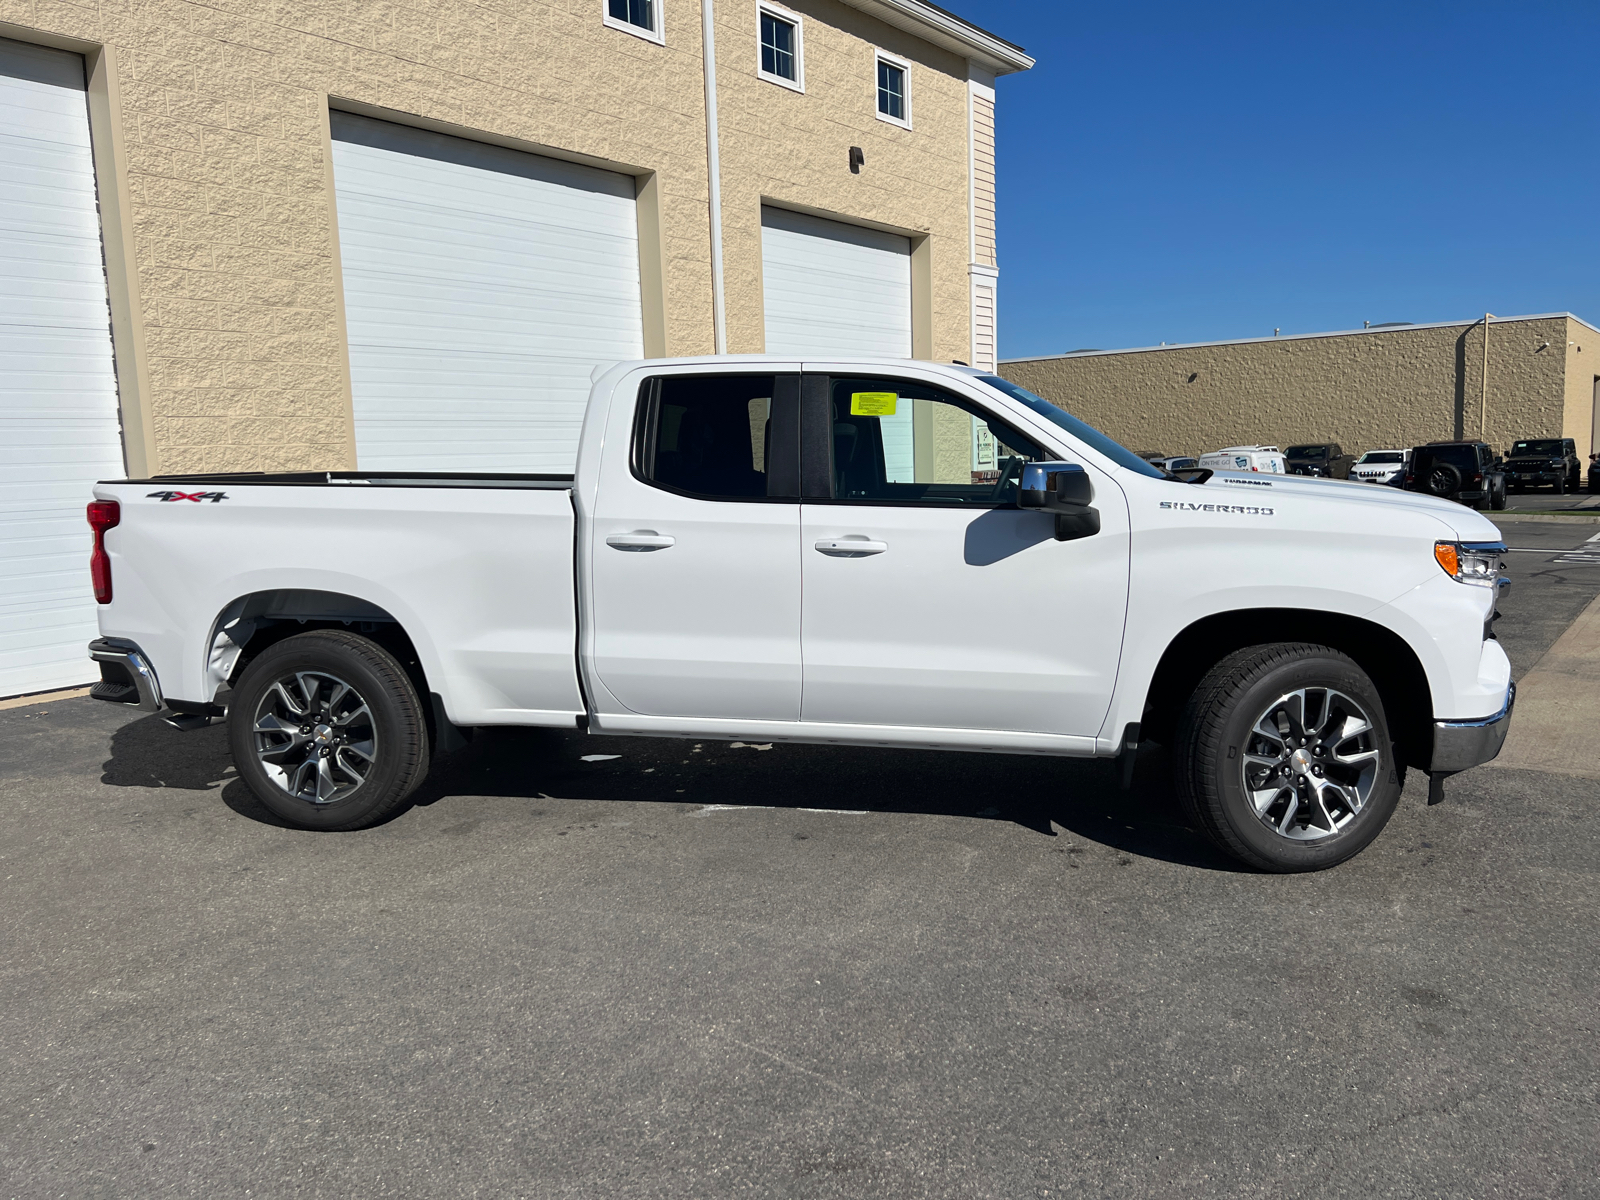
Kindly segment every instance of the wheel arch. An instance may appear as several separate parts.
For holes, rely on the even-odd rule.
[[[356,596],[338,592],[295,588],[274,588],[243,594],[221,609],[212,623],[205,649],[205,671],[213,703],[219,690],[230,688],[250,662],[268,648],[296,634],[319,629],[340,629],[358,633],[384,648],[400,662],[423,698],[430,694],[427,673],[411,637],[403,624],[383,607]]]
[[[1209,668],[1229,654],[1247,646],[1288,641],[1307,641],[1328,646],[1352,658],[1373,680],[1404,763],[1426,769],[1432,752],[1432,692],[1422,661],[1404,638],[1389,628],[1364,618],[1328,611],[1286,608],[1264,608],[1213,614],[1194,621],[1174,637],[1165,650],[1153,674],[1145,700],[1143,728],[1149,736],[1170,746],[1183,704]]]

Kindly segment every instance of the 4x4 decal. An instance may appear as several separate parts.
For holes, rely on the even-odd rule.
[[[215,503],[228,498],[225,492],[199,492],[187,493],[179,491],[158,491],[147,494],[147,498],[154,498],[166,502],[185,500],[195,502],[208,501]]]

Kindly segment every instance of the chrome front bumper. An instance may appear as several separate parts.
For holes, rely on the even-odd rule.
[[[1508,731],[1516,694],[1515,682],[1509,684],[1504,704],[1500,711],[1488,717],[1470,720],[1435,721],[1434,726],[1434,741],[1430,773],[1454,773],[1491,761],[1500,752]]]
[[[165,706],[156,672],[142,650],[131,640],[116,638],[100,638],[91,642],[88,649],[90,658],[101,665],[102,680],[91,688],[91,698],[135,706],[151,712],[160,712]]]

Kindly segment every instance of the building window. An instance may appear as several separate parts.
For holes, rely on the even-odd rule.
[[[658,43],[663,42],[661,19],[661,0],[604,0],[604,24]]]
[[[758,4],[759,37],[758,42],[758,76],[796,91],[804,91],[802,35],[802,20],[797,14],[773,4],[763,2]]]
[[[877,115],[881,119],[906,128],[911,128],[911,115],[909,85],[909,64],[879,51],[876,61],[877,91]]]

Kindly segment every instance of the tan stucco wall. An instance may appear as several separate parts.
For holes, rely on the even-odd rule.
[[[448,0],[369,3],[152,0],[76,4],[45,0],[0,0],[0,35],[81,50],[111,79],[108,105],[94,126],[98,149],[115,139],[118,176],[100,184],[124,194],[126,238],[107,235],[107,250],[128,278],[128,302],[115,327],[125,399],[130,464],[154,471],[344,467],[354,462],[327,134],[328,105],[404,117],[530,149],[547,148],[640,176],[659,211],[659,227],[643,236],[647,320],[657,312],[658,351],[688,355],[713,349],[700,18],[696,3],[666,3],[664,47],[603,26],[601,0],[484,5]],[[730,350],[761,348],[759,198],[927,234],[931,335],[919,349],[941,358],[964,358],[970,331],[966,298],[966,63],[831,0],[804,0],[807,95],[795,95],[757,79],[754,0],[718,0],[718,40]],[[874,118],[873,44],[913,60],[913,132]],[[868,164],[859,177],[847,172],[847,146],[862,145]],[[135,346],[138,371],[121,369]]]
[[[929,239],[932,286],[913,298],[915,306],[931,303],[932,346],[916,348],[922,357],[966,359],[970,337],[966,273],[968,245],[968,154],[966,61],[833,0],[799,0],[783,5],[803,18],[805,95],[764,80],[756,74],[757,8],[750,2],[719,4],[717,42],[729,351],[735,353],[764,351],[760,210],[763,201],[825,216],[845,214],[861,222]],[[910,61],[912,128],[908,130],[876,118],[875,48]],[[850,173],[847,154],[852,145],[861,147],[866,162],[859,174]]]
[[[1484,327],[1480,323],[1073,357],[1010,361],[1001,365],[1001,374],[1062,406],[1134,449],[1199,454],[1234,444],[1336,441],[1351,453],[1480,435]],[[1561,436],[1569,424],[1567,328],[1578,323],[1555,317],[1497,322],[1490,327],[1487,441],[1502,452],[1515,437]]]
[[[1595,416],[1595,389],[1600,377],[1600,333],[1579,320],[1567,320],[1565,409],[1562,436],[1574,438],[1580,456],[1586,459],[1589,453],[1600,450],[1592,441]]]

